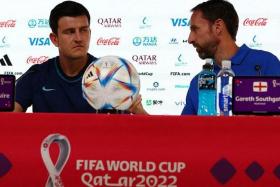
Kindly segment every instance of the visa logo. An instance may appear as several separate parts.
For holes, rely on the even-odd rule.
[[[175,27],[177,26],[180,27],[181,26],[182,27],[186,26],[190,26],[190,20],[189,22],[187,18],[171,18],[172,25]]]
[[[30,44],[32,46],[43,46],[50,45],[50,39],[48,38],[29,38]]]

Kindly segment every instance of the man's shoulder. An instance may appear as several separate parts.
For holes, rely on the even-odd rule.
[[[274,54],[270,52],[265,50],[259,49],[250,48],[245,45],[245,46],[251,55],[252,56],[256,57],[257,58],[264,59],[268,60],[266,59],[278,60],[278,59]]]
[[[53,66],[55,66],[55,64],[57,57],[53,57],[55,58],[51,58],[44,62],[45,63],[33,65],[31,68],[32,68],[40,70],[44,70],[48,67]]]
[[[236,64],[258,64],[263,64],[267,65],[272,64],[278,64],[279,62],[279,60],[275,55],[268,51],[259,49],[250,48],[245,44],[243,44],[240,48],[236,55],[232,58],[233,63]]]
[[[48,60],[40,64],[35,64],[30,67],[27,71],[27,72],[30,71],[34,72],[35,71],[42,71],[46,69],[48,67],[53,66],[55,65],[56,57],[54,58],[48,59]]]
[[[89,61],[92,62],[98,59],[98,58],[89,53],[88,52]]]
[[[249,48],[245,44],[241,46],[241,50],[239,53],[239,57],[235,59],[235,63],[242,66],[236,66],[234,70],[237,75],[241,74],[248,75],[255,75],[256,73],[256,68],[257,66],[261,67],[261,74],[264,75],[279,75],[280,62],[278,58],[273,54],[270,52],[264,50]]]
[[[20,82],[20,80],[26,80],[35,79],[33,78],[38,79],[38,76],[45,76],[45,74],[44,72],[51,70],[49,69],[54,69],[55,63],[55,58],[50,58],[52,59],[49,59],[45,62],[41,64],[35,64],[30,67],[18,80],[17,82]]]
[[[189,89],[189,92],[194,93],[196,93],[198,86],[198,79],[199,73],[198,73],[191,79],[190,83],[188,91]]]

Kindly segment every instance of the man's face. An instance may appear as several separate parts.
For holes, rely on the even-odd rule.
[[[204,19],[201,11],[194,11],[191,17],[191,20],[190,33],[187,41],[195,47],[198,54],[201,59],[210,58],[214,58],[219,41],[219,40],[213,31],[213,27],[211,23],[208,20]]]
[[[58,23],[58,27],[57,34],[53,34],[54,38],[52,41],[53,41],[54,45],[58,47],[59,49],[59,53],[65,57],[75,59],[85,57],[87,54],[89,47],[91,31],[90,30],[88,20],[86,16],[78,16],[76,17],[63,17],[59,19]]]

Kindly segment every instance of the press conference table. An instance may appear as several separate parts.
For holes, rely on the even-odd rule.
[[[280,186],[280,117],[264,117],[244,116],[222,117],[174,116],[113,115],[89,114],[64,114],[0,113],[0,186],[8,187],[19,186],[37,187],[56,183],[62,184],[66,187],[73,187],[86,186],[91,187],[104,186],[145,187],[214,187],[218,186],[237,187],[275,187]]]

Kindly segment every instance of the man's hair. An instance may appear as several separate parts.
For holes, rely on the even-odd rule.
[[[233,5],[229,2],[225,0],[209,0],[207,1],[202,3],[198,5],[191,9],[192,13],[194,11],[201,11],[203,15],[203,17],[212,23],[213,23],[218,19],[222,19],[225,23],[227,29],[232,38],[232,39],[236,40],[236,37],[238,29],[239,20],[238,15]]]
[[[53,33],[57,34],[58,26],[58,22],[61,17],[68,16],[72,17],[83,16],[83,15],[87,16],[89,24],[90,24],[90,15],[88,11],[82,4],[72,1],[65,1],[55,6],[51,11],[49,19],[49,23]]]

